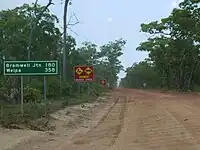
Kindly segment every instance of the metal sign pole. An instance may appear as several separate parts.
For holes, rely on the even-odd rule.
[[[87,90],[88,98],[90,95],[90,86],[88,82],[87,84]]]
[[[43,92],[44,96],[45,109],[45,117],[47,117],[47,103],[46,98],[47,100],[46,95],[47,90],[46,87],[46,76],[44,76],[43,80],[43,84],[44,88],[43,86],[44,90],[44,94]]]
[[[23,94],[24,94],[23,89],[23,76],[21,76],[21,114],[23,117],[24,113],[24,100],[23,97],[24,99]]]
[[[60,96],[62,96],[62,71],[61,67],[62,69],[62,64],[60,60],[60,67],[58,68],[60,68],[59,72],[60,76],[59,75],[60,85]]]
[[[79,97],[81,94],[81,83],[78,83],[79,93]]]

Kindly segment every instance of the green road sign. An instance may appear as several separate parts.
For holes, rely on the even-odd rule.
[[[58,61],[4,61],[4,75],[12,75],[16,76],[17,75],[23,76],[28,75],[54,75],[58,74]]]

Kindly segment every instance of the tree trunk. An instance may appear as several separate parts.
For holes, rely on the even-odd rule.
[[[66,59],[68,55],[67,44],[66,39],[67,41],[67,13],[69,0],[65,0],[64,10],[63,21],[63,25],[64,31],[63,35],[64,43],[63,58],[63,80],[65,83],[66,79],[66,75],[67,61]]]
[[[191,72],[190,73],[190,78],[189,76],[187,88],[190,89],[191,89],[192,85],[191,87],[192,79],[194,76],[194,74],[198,64],[198,61],[197,61],[194,66]]]

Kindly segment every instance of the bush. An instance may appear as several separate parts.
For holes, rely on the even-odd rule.
[[[97,96],[97,97],[101,95],[101,94],[107,90],[107,88],[102,86],[103,85],[100,85],[92,84],[90,90],[90,95],[93,96]]]
[[[30,86],[30,87],[41,90],[42,92],[43,88],[42,90],[43,85],[43,82],[37,79],[31,79]]]
[[[36,89],[37,88],[32,88],[28,86],[24,88],[24,102],[26,103],[33,102],[37,102],[41,101],[42,97],[40,90]]]
[[[58,78],[56,77],[50,77],[49,79],[48,77],[47,84],[47,97],[56,97],[60,95],[60,83],[58,82],[60,82]]]
[[[39,118],[40,117],[44,116],[46,110],[45,108],[45,104],[43,103],[39,103],[31,102],[33,103],[29,103],[25,105],[24,110],[24,116],[25,118],[30,120]]]
[[[4,87],[1,87],[0,90],[0,100],[4,100],[8,98],[7,93],[8,89]]]
[[[72,89],[72,85],[68,83],[63,83],[62,86],[62,95],[65,96],[72,96],[73,94]]]

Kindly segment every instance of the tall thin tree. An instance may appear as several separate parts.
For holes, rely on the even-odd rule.
[[[70,1],[71,0],[65,0],[64,8],[63,23],[64,32],[62,33],[64,33],[63,36],[64,42],[63,49],[64,47],[63,52],[63,81],[66,81],[66,75],[67,71],[66,73],[67,65],[67,58],[66,58],[68,54],[67,45],[67,40],[66,42],[67,38],[67,15],[68,5]]]

